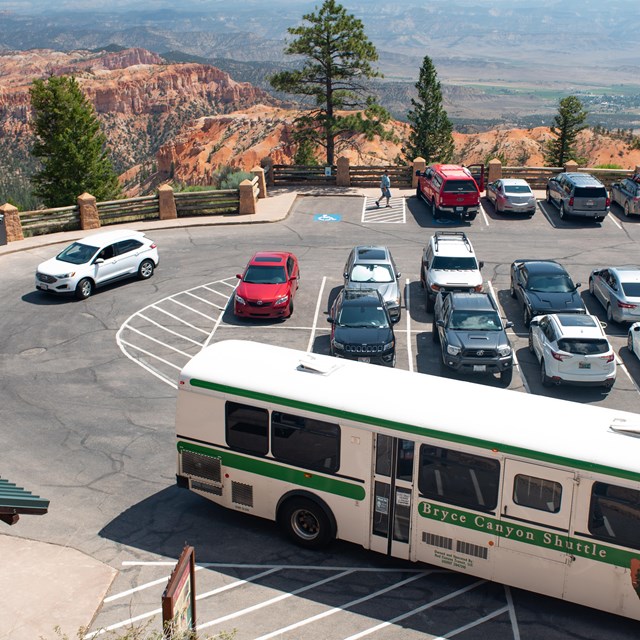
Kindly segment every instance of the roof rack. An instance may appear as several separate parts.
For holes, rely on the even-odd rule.
[[[473,252],[470,242],[466,236],[465,232],[457,231],[436,231],[434,238],[435,250],[438,251],[438,244],[440,239],[458,239],[462,241],[465,245],[468,251],[471,253]]]

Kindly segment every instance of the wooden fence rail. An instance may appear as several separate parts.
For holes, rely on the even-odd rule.
[[[23,232],[26,237],[64,231],[76,230],[80,228],[80,213],[77,205],[42,210],[23,212],[19,214]]]
[[[239,192],[235,189],[194,192],[180,192],[174,193],[177,215],[179,218],[184,217],[214,215],[215,214],[235,214],[239,213]]]
[[[126,199],[127,200],[116,200],[96,203],[101,225],[105,225],[156,219],[159,217],[159,203],[157,195],[153,195]]]

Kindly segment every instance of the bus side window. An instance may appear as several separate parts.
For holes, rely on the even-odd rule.
[[[225,406],[225,416],[226,442],[232,449],[262,456],[268,454],[268,425],[269,419],[267,410],[234,402],[228,401]]]
[[[562,485],[557,482],[541,478],[537,478],[529,475],[517,474],[514,479],[513,496],[514,503],[521,506],[553,513],[558,513],[561,507]]]
[[[592,489],[588,531],[596,538],[609,541],[622,546],[640,549],[640,491],[633,489],[601,482],[594,482]]]
[[[464,452],[428,445],[421,445],[418,484],[421,495],[438,501],[470,508],[486,512],[493,512],[497,505],[500,474],[500,463],[496,460]]]

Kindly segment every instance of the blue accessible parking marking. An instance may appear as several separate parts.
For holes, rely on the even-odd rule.
[[[341,220],[341,215],[337,214],[315,214],[313,220],[321,222],[337,222]]]

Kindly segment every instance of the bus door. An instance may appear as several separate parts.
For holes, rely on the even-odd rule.
[[[370,544],[370,549],[395,557],[409,559],[410,554],[411,515],[413,495],[414,460],[415,441],[377,434],[374,454],[373,485],[374,489],[373,496]]]
[[[504,466],[504,477],[500,515],[498,544],[501,560],[495,564],[496,580],[556,597],[562,597],[566,572],[572,556],[567,546],[574,490],[576,479],[575,473],[569,470],[556,469],[529,463],[506,459]]]

